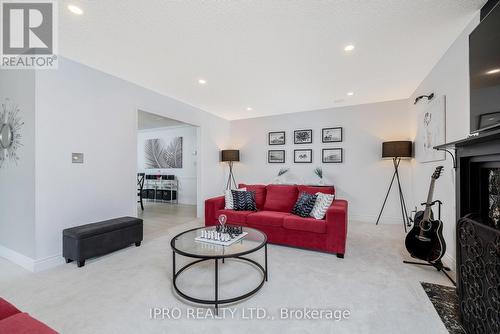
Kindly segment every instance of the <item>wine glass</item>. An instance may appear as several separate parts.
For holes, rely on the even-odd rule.
[[[219,214],[218,220],[220,228],[220,232],[223,233],[225,232],[225,225],[227,221],[227,216],[223,214],[221,214],[220,216]]]

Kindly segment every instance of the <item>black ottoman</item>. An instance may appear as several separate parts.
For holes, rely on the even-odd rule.
[[[122,217],[101,222],[83,225],[63,230],[63,256],[66,260],[66,263],[77,261],[79,267],[84,266],[86,259],[107,254],[116,250],[121,249],[133,244],[140,246],[143,236],[143,223],[142,219],[131,217]]]

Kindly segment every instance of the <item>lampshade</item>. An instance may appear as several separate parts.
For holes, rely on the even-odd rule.
[[[382,158],[392,158],[396,157],[401,158],[412,158],[412,146],[413,146],[411,141],[390,141],[388,142],[383,142],[382,151]]]
[[[239,150],[222,150],[221,153],[221,161],[224,162],[229,162],[240,161],[240,154]]]

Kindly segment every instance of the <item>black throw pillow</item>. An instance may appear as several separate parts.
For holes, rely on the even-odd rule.
[[[233,202],[233,209],[236,211],[256,211],[255,193],[252,191],[238,191],[232,190]]]
[[[317,197],[317,195],[310,194],[303,192],[299,193],[299,197],[292,210],[292,214],[302,217],[309,217],[310,214],[315,204]]]

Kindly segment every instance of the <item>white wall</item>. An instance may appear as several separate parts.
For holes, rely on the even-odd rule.
[[[280,168],[285,166],[291,168],[286,181],[292,183],[310,183],[317,182],[312,170],[318,166],[322,166],[326,182],[335,184],[338,198],[349,200],[350,219],[375,223],[393,172],[392,160],[381,160],[381,147],[383,141],[394,140],[410,140],[411,125],[407,99],[388,102],[312,111],[234,121],[231,122],[231,136],[232,148],[241,149],[241,162],[235,165],[235,175],[237,182],[258,183],[270,183]],[[401,213],[395,186],[383,216],[382,223],[402,223]],[[340,147],[344,148],[344,164],[321,164],[321,148]],[[321,128],[343,126],[344,138],[343,143],[321,144]],[[293,131],[297,129],[313,129],[313,145],[293,145]],[[313,164],[293,164],[293,149],[313,148]],[[267,153],[268,149],[286,149],[286,164],[267,164]],[[269,131],[286,131],[286,146],[268,146],[268,135]],[[401,178],[406,193],[410,195],[410,163],[401,162]],[[407,203],[412,203],[409,195]]]
[[[185,126],[176,126],[172,127],[140,130],[138,132],[138,147],[137,145],[138,154],[137,167],[139,172],[143,172],[149,174],[175,175],[179,183],[178,201],[182,204],[197,205],[197,199],[197,131],[196,127],[187,125]],[[166,144],[176,137],[183,137],[182,154],[183,161],[182,168],[158,169],[145,169],[145,141],[149,139],[162,138]]]
[[[424,107],[424,103],[413,107],[413,97],[432,92],[447,96],[447,141],[464,138],[469,131],[468,56],[468,34],[479,21],[476,17],[417,89],[409,101],[404,100],[235,121],[231,123],[196,108],[67,59],[60,58],[59,70],[39,71],[35,74],[25,71],[0,71],[0,92],[2,98],[11,97],[19,103],[26,123],[23,132],[25,145],[21,150],[20,165],[0,170],[0,245],[35,261],[40,266],[60,259],[62,230],[67,227],[118,216],[136,214],[137,110],[143,110],[198,126],[199,169],[197,177],[198,203],[202,204],[204,199],[221,194],[225,183],[223,165],[219,161],[219,150],[225,148],[240,148],[243,161],[235,166],[237,182],[269,183],[281,165],[267,163],[267,150],[280,148],[267,146],[267,132],[287,130],[287,166],[292,167],[289,182],[314,182],[312,168],[322,165],[326,179],[337,187],[339,198],[349,199],[351,219],[373,222],[380,208],[392,171],[391,161],[380,160],[381,142],[388,140],[413,139],[416,133],[417,115]],[[444,201],[445,238],[448,244],[448,260],[455,258],[454,238],[455,214],[454,172],[447,156],[445,175],[437,187],[436,196]],[[413,161],[413,173],[405,161],[401,170],[408,203],[415,203],[425,199],[430,175],[437,163],[420,164]],[[292,131],[311,127],[314,131],[314,145],[299,145],[314,148],[314,164],[293,164],[293,156]],[[321,127],[344,126],[344,142],[338,145],[320,144]],[[322,147],[344,147],[344,164],[320,164]],[[397,197],[394,190],[382,222],[401,222]],[[71,164],[71,152],[84,152],[86,162],[82,165]],[[410,176],[413,184],[413,197],[408,190]],[[198,205],[198,215],[202,214],[204,205]]]
[[[20,110],[19,115],[24,123],[21,130],[22,138],[22,145],[18,151],[20,159],[17,165],[10,162],[5,164],[0,170],[0,255],[18,262],[26,267],[30,266],[29,259],[35,255],[34,237],[35,223],[35,113],[35,75],[34,71],[18,70],[0,70],[0,102],[4,103],[6,98],[17,104]]]
[[[416,138],[418,114],[425,110],[427,103],[423,101],[413,106],[413,101],[417,96],[434,92],[437,98],[446,94],[446,141],[449,142],[465,138],[469,133],[469,86],[468,37],[470,33],[479,23],[479,13],[465,29],[415,91],[409,101],[409,107],[413,120],[413,138]],[[426,198],[431,175],[437,165],[445,166],[444,174],[438,181],[436,185],[435,198],[444,201],[442,216],[444,227],[444,235],[447,245],[447,253],[445,259],[450,265],[454,265],[456,255],[455,242],[456,209],[455,200],[455,171],[452,167],[452,160],[448,154],[445,161],[425,163],[414,163],[413,170],[413,186],[414,198],[418,201],[424,202]]]
[[[38,71],[36,81],[37,124],[36,141],[36,257],[38,262],[45,263],[61,258],[61,233],[64,228],[119,216],[136,215],[137,110],[143,110],[198,126],[198,142],[201,166],[198,181],[198,214],[203,212],[203,199],[223,193],[223,169],[219,162],[219,150],[225,148],[229,133],[229,122],[201,110],[112,76],[64,58],[59,58],[59,70]],[[85,164],[71,164],[71,152],[81,152],[85,154]]]

